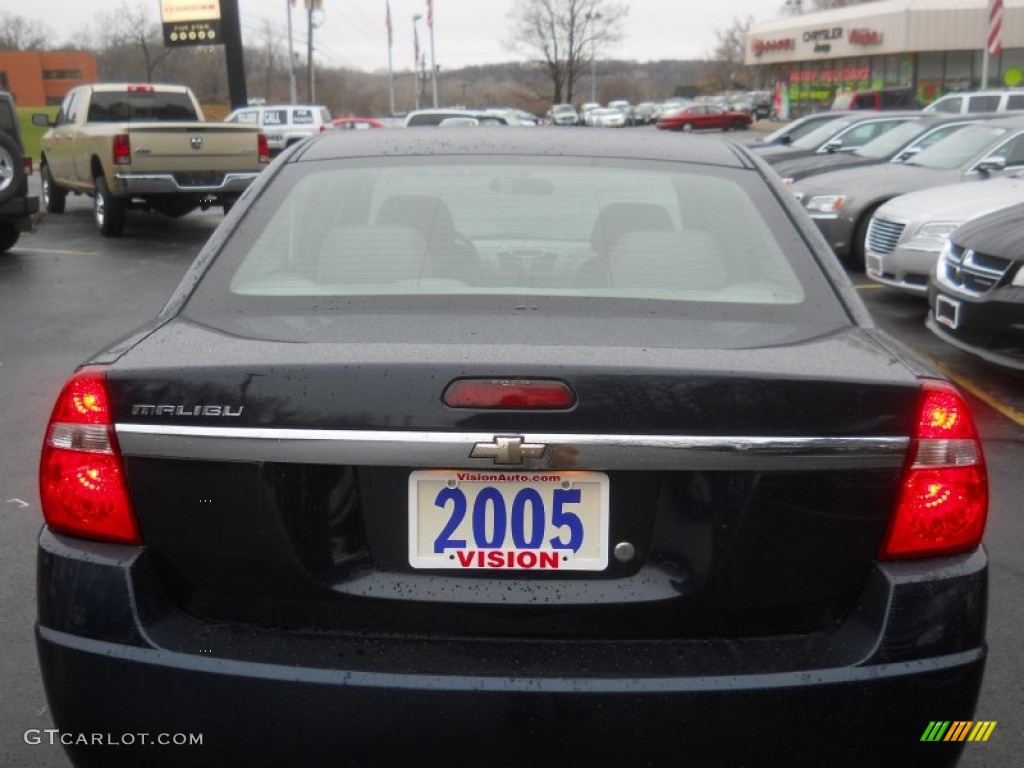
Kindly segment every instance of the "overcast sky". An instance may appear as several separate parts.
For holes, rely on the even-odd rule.
[[[784,0],[627,0],[630,11],[624,24],[622,44],[613,52],[617,58],[640,60],[706,58],[715,46],[715,31],[727,29],[735,19],[744,19],[749,15],[759,22],[777,17]],[[509,35],[508,13],[516,0],[435,0],[435,40],[437,63],[443,70],[476,64],[520,59],[505,46]],[[387,69],[385,0],[324,0],[323,25],[313,34],[317,57],[327,66],[347,66],[366,70]],[[46,23],[60,43],[72,38],[75,32],[86,26],[97,12],[115,12],[123,0],[38,0],[17,4],[3,1],[6,10]],[[239,0],[244,41],[248,45],[258,45],[265,20],[272,22],[283,45],[287,45],[287,0]],[[411,68],[413,57],[413,15],[425,14],[426,0],[390,0],[394,31],[394,65],[396,70]],[[305,52],[306,22],[301,0],[293,13],[295,46]],[[159,0],[131,0],[151,6],[153,21],[159,20]],[[429,38],[425,22],[420,21],[421,43],[429,58]]]

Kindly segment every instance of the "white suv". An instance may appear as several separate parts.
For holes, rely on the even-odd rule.
[[[1012,90],[994,90],[971,92],[957,92],[946,94],[927,105],[922,112],[959,113],[1002,112],[1024,110],[1024,90],[1020,89]]]
[[[267,138],[268,148],[272,154],[278,153],[289,146],[318,133],[334,129],[330,113],[326,107],[318,105],[261,105],[240,108],[229,114],[225,121],[257,125],[262,129]]]

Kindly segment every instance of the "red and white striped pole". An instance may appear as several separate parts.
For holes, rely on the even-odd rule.
[[[1002,28],[1003,6],[1002,0],[989,0],[985,44],[983,54],[983,60],[981,88],[985,89],[989,87],[989,56],[1000,56],[1002,51]]]

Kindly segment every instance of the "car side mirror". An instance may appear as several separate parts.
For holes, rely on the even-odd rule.
[[[55,121],[51,121],[50,117],[43,113],[34,113],[31,118],[31,121],[33,125],[46,128],[47,127],[52,127],[55,125]]]
[[[792,142],[792,135],[785,135],[780,138],[779,143],[786,146],[790,145]]]
[[[982,160],[975,166],[975,170],[985,174],[1003,171],[1006,167],[1006,158],[998,156],[991,156]]]
[[[834,153],[842,149],[844,143],[839,139],[833,139],[826,143],[823,148],[825,152]]]
[[[922,151],[922,147],[916,146],[908,148],[899,154],[894,160],[894,162],[905,162]]]

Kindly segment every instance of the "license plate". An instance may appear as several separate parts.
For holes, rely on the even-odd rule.
[[[961,302],[957,300],[951,299],[941,294],[936,296],[934,311],[935,320],[951,329],[955,330],[959,327],[960,319]]]
[[[594,472],[515,472],[452,470],[413,471],[409,479],[409,563],[414,568],[473,570],[601,571],[608,566],[609,481],[606,474]]]

